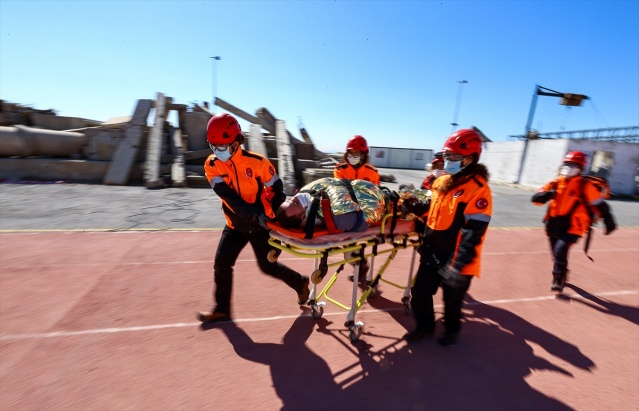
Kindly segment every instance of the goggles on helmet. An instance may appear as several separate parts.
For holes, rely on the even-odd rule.
[[[447,161],[462,161],[462,160],[467,157],[461,154],[457,154],[451,153],[452,154],[445,153],[443,156],[444,160]]]
[[[233,144],[225,144],[217,145],[210,143],[209,144],[211,150],[216,151],[225,151]]]

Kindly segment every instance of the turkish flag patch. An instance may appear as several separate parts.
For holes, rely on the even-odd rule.
[[[275,171],[273,166],[269,166],[269,172],[271,175],[271,176],[275,175]]]
[[[482,210],[486,209],[488,205],[488,201],[484,198],[481,198],[476,201],[475,205],[477,209]]]
[[[457,191],[453,194],[453,198],[457,198],[461,196],[464,192],[464,190],[462,189]]]
[[[246,170],[245,168],[245,174],[248,178],[252,178],[253,176],[253,172],[251,168],[247,168]]]

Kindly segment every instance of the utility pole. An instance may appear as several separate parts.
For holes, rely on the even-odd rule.
[[[531,138],[531,127],[537,102],[538,96],[544,96],[559,97],[562,99],[559,104],[567,106],[581,106],[582,100],[589,100],[588,96],[580,94],[568,93],[564,93],[536,85],[531,104],[527,122],[525,127],[524,142],[524,147],[522,151],[522,155],[518,175],[515,184],[519,184],[520,183],[529,141]]]
[[[468,81],[464,80],[460,80],[462,81],[456,81],[459,83],[458,90],[457,98],[455,108],[453,120],[452,124],[451,122],[452,127],[451,134],[454,133],[458,125],[457,121],[460,107],[462,93],[463,85],[468,83]]]
[[[208,57],[212,59],[213,67],[212,85],[213,93],[213,97],[211,107],[211,109],[214,114],[216,113],[216,109],[214,107],[216,106],[215,102],[216,98],[216,90],[217,68],[217,61],[221,60],[221,56],[215,56],[211,57]]]

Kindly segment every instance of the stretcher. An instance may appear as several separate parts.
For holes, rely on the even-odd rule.
[[[404,220],[392,217],[392,213],[384,216],[379,226],[371,227],[362,232],[343,232],[330,235],[327,230],[317,230],[312,238],[304,238],[304,233],[300,230],[287,230],[274,223],[268,223],[270,234],[269,244],[275,248],[268,255],[269,261],[274,262],[283,251],[297,257],[314,259],[314,270],[310,277],[312,286],[308,302],[314,319],[321,319],[327,301],[349,312],[344,326],[348,328],[351,342],[359,340],[364,323],[356,320],[356,313],[369,297],[374,297],[380,282],[404,290],[402,301],[406,314],[410,313],[410,289],[412,285],[417,247],[421,244],[421,237],[416,229],[414,220]],[[407,282],[403,284],[398,284],[383,278],[384,273],[400,249],[412,249],[412,255]],[[352,295],[350,304],[343,303],[330,296],[329,292],[346,264],[354,265],[354,275]],[[361,295],[358,282],[359,273],[364,260],[368,260],[369,268]],[[336,271],[331,276],[318,294],[318,287],[331,269],[337,267]],[[376,257],[381,257],[386,257],[378,271],[374,274]],[[329,257],[338,256],[330,261]]]

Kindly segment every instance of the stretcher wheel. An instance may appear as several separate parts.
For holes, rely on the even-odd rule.
[[[349,337],[351,342],[355,342],[358,341],[361,335],[362,331],[361,327],[362,326],[354,325],[350,327],[349,332]]]
[[[281,253],[281,250],[273,249],[275,250],[270,250],[267,255],[267,257],[268,261],[272,263],[277,262],[278,258]]]
[[[323,315],[324,311],[323,306],[321,306],[313,305],[312,307],[311,305],[312,313],[311,312],[312,316],[315,320],[320,319]]]
[[[313,284],[320,284],[323,278],[322,274],[322,270],[318,269],[313,272],[311,276],[311,280]]]
[[[409,298],[405,297],[401,299],[404,306],[404,311],[406,315],[409,315],[411,311],[411,307]]]

